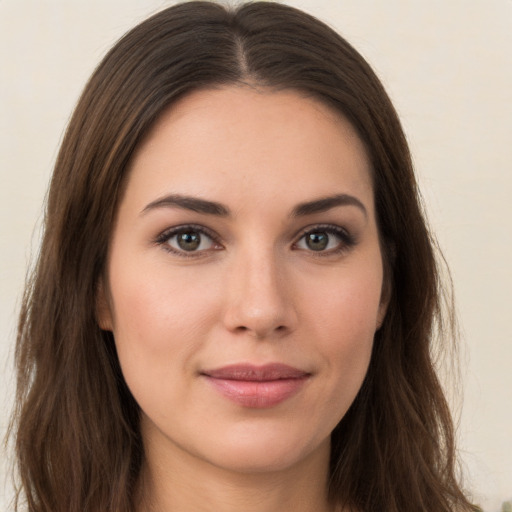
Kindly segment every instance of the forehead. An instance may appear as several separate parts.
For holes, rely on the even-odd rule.
[[[178,187],[180,193],[203,195],[221,200],[230,193],[245,197],[270,196],[283,199],[283,193],[290,202],[299,202],[312,195],[325,196],[336,192],[357,194],[369,200],[372,193],[369,161],[364,146],[352,126],[342,115],[316,100],[294,91],[273,91],[245,86],[231,86],[223,88],[197,91],[181,99],[162,114],[136,152],[131,163],[127,189],[148,200],[155,198],[150,195],[174,192],[173,187]]]

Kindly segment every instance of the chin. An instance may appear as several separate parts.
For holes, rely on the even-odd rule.
[[[217,466],[233,472],[244,474],[253,473],[268,473],[285,471],[299,465],[303,462],[315,457],[322,457],[329,461],[330,451],[330,436],[326,439],[320,441],[301,438],[291,435],[289,429],[282,432],[269,432],[266,436],[263,430],[257,429],[253,432],[247,432],[243,435],[231,436],[222,443],[216,444],[210,455],[210,462]]]

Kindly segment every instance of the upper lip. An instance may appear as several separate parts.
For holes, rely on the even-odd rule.
[[[304,378],[311,375],[307,372],[282,363],[271,363],[263,365],[241,364],[234,364],[214,369],[202,371],[202,374],[215,379],[247,381],[267,381]]]

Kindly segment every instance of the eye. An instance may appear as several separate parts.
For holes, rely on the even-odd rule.
[[[188,226],[181,226],[166,231],[157,238],[156,243],[163,246],[167,251],[183,256],[191,256],[195,253],[201,253],[201,252],[220,248],[220,244],[217,243],[213,236],[208,233],[204,227]]]
[[[338,226],[318,226],[303,233],[294,248],[321,253],[337,253],[346,250],[355,244],[354,238],[344,229]]]

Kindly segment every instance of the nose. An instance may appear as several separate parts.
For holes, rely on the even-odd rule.
[[[230,332],[245,333],[259,339],[279,338],[295,330],[298,318],[292,291],[292,283],[286,278],[287,273],[271,250],[261,254],[241,255],[230,269],[226,291],[227,297],[224,314],[224,325]]]

